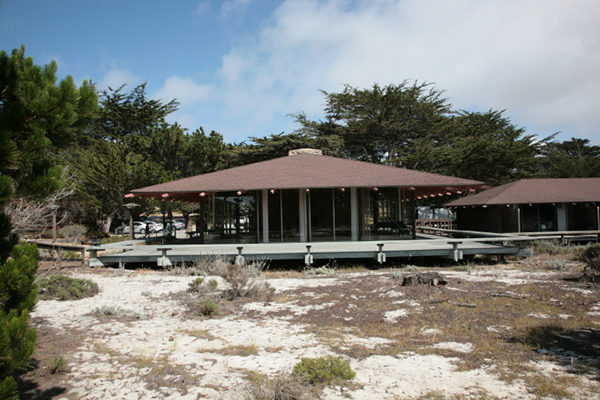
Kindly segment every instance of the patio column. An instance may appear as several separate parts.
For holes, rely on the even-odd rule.
[[[304,189],[299,189],[299,222],[300,238],[300,242],[306,242],[308,237],[307,232],[307,215],[306,194]]]
[[[262,193],[262,221],[263,235],[262,239],[263,243],[269,243],[269,234],[268,211],[268,190],[263,188]]]
[[[351,200],[351,241],[359,241],[359,216],[358,203],[357,188],[350,188]]]

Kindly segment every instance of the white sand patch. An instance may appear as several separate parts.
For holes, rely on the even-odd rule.
[[[473,370],[459,373],[454,365],[455,359],[431,355],[411,355],[409,356],[372,356],[360,361],[351,362],[351,366],[357,372],[356,382],[365,386],[351,393],[353,399],[387,399],[415,397],[423,394],[423,389],[427,387],[426,391],[441,391],[448,396],[455,394],[467,394],[470,388],[478,387],[501,398],[522,398],[524,389],[516,385],[508,385],[500,381],[494,376],[483,370]],[[325,399],[340,399],[344,398],[342,394],[329,390]]]
[[[530,313],[526,315],[540,319],[547,319],[551,318],[550,315],[546,314],[536,313]]]
[[[423,336],[433,336],[443,333],[439,330],[434,328],[430,328],[428,329],[424,329],[419,333]]]
[[[386,297],[391,298],[402,297],[406,295],[402,292],[392,290],[382,293],[381,293],[377,296],[382,297]]]
[[[464,353],[468,353],[472,351],[473,347],[474,346],[470,343],[466,343],[448,342],[440,342],[442,343],[437,343],[432,346],[432,347],[440,349],[444,349],[451,350]]]
[[[497,326],[489,326],[486,328],[488,331],[500,333],[510,331],[513,329],[511,327],[507,326],[495,325]]]
[[[395,323],[399,317],[403,317],[409,315],[409,313],[407,309],[397,309],[399,310],[389,311],[384,313],[384,320],[387,322],[391,323]]]
[[[32,316],[44,318],[47,324],[57,329],[77,329],[81,331],[76,352],[67,355],[72,370],[64,376],[76,387],[64,397],[92,399],[195,399],[200,398],[230,400],[240,399],[240,388],[247,382],[246,371],[255,371],[266,374],[289,373],[302,357],[318,357],[332,354],[332,349],[311,333],[310,327],[292,323],[289,319],[315,309],[324,309],[335,306],[336,302],[305,306],[298,306],[299,298],[292,298],[289,302],[265,304],[261,302],[247,303],[236,313],[221,318],[205,319],[186,319],[185,306],[170,296],[186,290],[193,277],[177,277],[156,273],[125,274],[121,276],[81,275],[77,277],[94,280],[102,289],[96,297],[73,301],[40,301]],[[496,376],[483,369],[460,372],[455,367],[456,359],[439,356],[407,353],[399,356],[372,356],[362,360],[350,359],[351,365],[356,373],[356,390],[325,389],[321,399],[396,399],[422,396],[429,391],[441,390],[446,396],[467,395],[477,388],[496,398],[532,398],[524,387],[500,381]],[[316,278],[312,279],[268,279],[269,283],[280,292],[297,289],[345,284],[342,278]],[[357,345],[372,349],[395,343],[388,339],[377,337],[359,337],[345,334],[333,339],[342,348]],[[143,315],[148,319],[120,321],[113,319],[99,320],[92,312],[101,306],[112,306]],[[403,308],[386,313],[384,318],[391,322],[419,309],[419,302],[399,300]],[[466,352],[471,351],[470,344],[444,342],[435,345],[440,348]],[[420,335],[433,336],[441,334],[441,330],[424,327]],[[178,379],[188,379],[186,390],[178,391],[176,383]],[[402,297],[402,291],[392,291],[380,294],[390,297]],[[248,319],[243,314],[249,311],[260,313],[260,318]],[[232,350],[242,347],[249,351],[243,357]],[[151,379],[159,379],[162,384],[150,384]],[[346,310],[354,310],[356,304],[350,304]],[[161,375],[160,370],[177,371]],[[490,274],[485,279],[499,279]],[[277,318],[267,315],[277,311]],[[465,279],[467,275],[452,274]],[[348,313],[344,319],[350,319],[352,314]],[[500,330],[507,327],[488,327]]]

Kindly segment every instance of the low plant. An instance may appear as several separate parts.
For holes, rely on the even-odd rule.
[[[62,300],[74,300],[93,296],[97,294],[99,290],[98,285],[94,282],[89,280],[73,278],[62,275],[54,275],[41,279],[37,282],[40,288],[39,291],[43,300],[55,299]]]
[[[406,265],[405,267],[404,265],[404,270],[408,272],[416,272],[420,271],[420,268],[418,266],[412,265]]]
[[[197,306],[199,314],[207,316],[211,316],[220,315],[221,313],[220,306],[213,301],[214,300],[207,299],[203,299],[198,301]]]
[[[95,309],[94,314],[101,316],[106,316],[123,317],[125,316],[140,320],[144,320],[148,318],[147,316],[142,314],[122,309],[116,306],[103,306]]]
[[[403,274],[402,270],[398,270],[400,269],[393,268],[391,272],[391,278],[394,279],[401,279],[403,275]]]
[[[252,378],[248,384],[244,387],[243,396],[244,400],[307,400],[313,398],[309,384],[303,376],[278,375],[272,378],[257,374],[253,374]]]
[[[94,310],[94,314],[102,316],[114,316],[119,317],[124,316],[128,313],[116,306],[101,306],[103,307],[98,307]]]
[[[312,277],[320,275],[323,276],[332,276],[336,274],[336,269],[331,267],[328,266],[330,265],[325,265],[321,267],[311,268],[307,268],[305,271],[305,276],[308,277]]]
[[[540,241],[535,241],[531,243],[532,248],[535,254],[561,255],[565,255],[568,253],[568,249],[560,244],[559,240],[538,240]]]
[[[219,276],[230,286],[224,290],[223,296],[229,300],[233,300],[242,297],[246,297],[258,300],[265,300],[272,292],[272,288],[267,282],[260,280],[262,273],[267,267],[267,262],[264,260],[257,260],[247,263],[240,264],[232,263],[225,259],[221,258],[210,258],[209,261],[200,262],[196,262],[195,266],[201,270],[204,276]],[[208,284],[215,289],[218,285],[217,280],[211,280]]]
[[[293,377],[303,376],[310,384],[327,384],[333,382],[340,382],[346,380],[351,380],[357,375],[351,368],[349,362],[341,357],[331,356],[326,357],[312,358],[302,358],[300,363],[295,365],[292,372]]]
[[[596,245],[591,245],[584,249],[579,259],[586,264],[586,270],[592,273],[596,274],[600,274],[600,244],[594,244]]]
[[[54,374],[68,372],[70,371],[70,368],[66,359],[62,356],[55,356],[52,358],[47,360],[45,364],[50,370],[51,374]]]
[[[564,259],[549,259],[551,260],[546,260],[544,263],[545,268],[549,270],[555,270],[559,271],[565,269],[566,265],[566,260]]]
[[[188,284],[189,285],[188,290],[189,291],[193,293],[197,293],[200,292],[200,289],[204,280],[205,279],[200,277],[193,280],[193,281]]]

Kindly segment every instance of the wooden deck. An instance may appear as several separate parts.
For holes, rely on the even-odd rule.
[[[88,261],[88,265],[145,264],[163,266],[192,261],[199,258],[210,256],[219,256],[239,260],[243,259],[298,260],[309,265],[317,260],[342,259],[373,259],[382,264],[391,258],[434,257],[448,258],[456,261],[461,260],[466,256],[483,254],[501,257],[507,255],[528,256],[528,251],[522,246],[533,238],[507,235],[479,238],[454,239],[446,237],[419,235],[419,240],[342,242],[243,244],[187,244],[141,245],[135,241],[90,248],[96,254],[92,254]]]

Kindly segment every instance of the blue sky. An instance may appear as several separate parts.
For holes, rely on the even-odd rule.
[[[344,85],[367,87],[413,80],[431,82],[448,97],[454,108],[474,111],[503,110],[513,123],[542,138],[561,130],[558,139],[589,138],[595,145],[600,143],[600,0],[353,0],[227,0],[223,1],[159,0],[2,0],[0,7],[0,50],[10,51],[22,44],[37,65],[57,60],[59,78],[70,74],[78,83],[85,79],[95,82],[99,89],[146,83],[149,96],[167,101],[177,97],[181,108],[168,119],[192,130],[201,127],[221,133],[227,142],[241,142],[251,136],[265,136],[298,129],[289,115],[304,111],[312,119],[323,118],[324,97],[319,90],[338,93]]]

